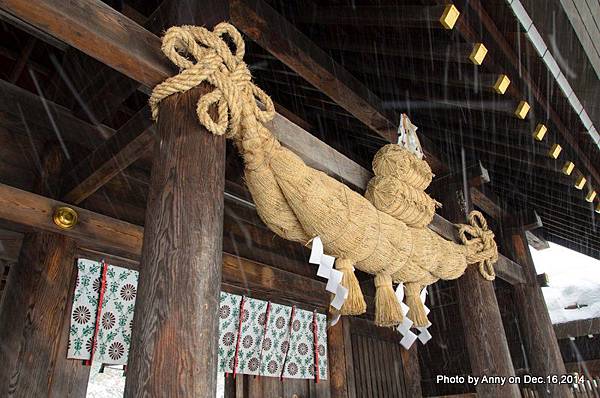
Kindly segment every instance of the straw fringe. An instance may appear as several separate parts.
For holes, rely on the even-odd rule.
[[[366,304],[360,286],[353,269],[353,264],[352,260],[344,259],[338,259],[335,263],[336,269],[343,273],[342,281],[341,284],[348,289],[348,296],[343,305],[340,311],[342,315],[360,315],[366,312]]]

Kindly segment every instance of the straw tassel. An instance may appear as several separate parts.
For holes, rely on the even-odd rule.
[[[403,316],[401,307],[393,288],[391,276],[384,273],[380,273],[376,275],[374,280],[376,289],[375,300],[375,322],[378,326],[391,327],[399,324],[403,321]]]
[[[354,272],[353,264],[352,260],[340,258],[336,260],[335,265],[336,269],[343,273],[342,281],[341,284],[348,289],[348,295],[340,311],[341,315],[360,315],[366,312],[366,304],[358,281]]]
[[[425,312],[423,304],[420,298],[420,292],[423,286],[422,286],[417,283],[405,283],[406,298],[406,302],[409,308],[408,316],[413,322],[415,326],[420,327],[424,327],[429,325],[429,321]]]

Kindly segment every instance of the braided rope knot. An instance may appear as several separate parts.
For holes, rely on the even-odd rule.
[[[495,272],[493,266],[498,261],[498,251],[493,232],[489,230],[487,222],[482,214],[478,211],[472,211],[467,218],[468,224],[460,224],[458,233],[461,243],[467,247],[467,262],[470,264],[478,264],[480,273],[485,279],[490,281],[495,279]]]
[[[252,128],[257,121],[264,124],[273,118],[275,114],[274,106],[269,96],[251,82],[251,75],[243,59],[245,52],[245,45],[241,34],[229,23],[219,23],[212,32],[203,27],[191,26],[170,27],[162,39],[162,51],[172,62],[180,68],[180,73],[165,80],[154,88],[149,101],[153,119],[157,120],[160,101],[173,94],[185,92],[205,82],[213,86],[214,90],[198,99],[197,113],[200,123],[215,135],[225,135],[229,138],[236,137],[240,138],[241,128]],[[209,114],[209,108],[213,105],[217,106],[217,115],[214,120]],[[233,52],[225,40],[225,34],[230,38],[234,48]],[[265,110],[259,108],[257,100],[264,104]]]

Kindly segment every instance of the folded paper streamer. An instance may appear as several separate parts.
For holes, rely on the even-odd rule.
[[[274,377],[312,379],[327,379],[328,370],[327,355],[326,315],[245,297],[243,309],[240,313],[242,296],[221,292],[219,315],[220,319],[219,329],[220,333],[218,357],[219,371],[234,374],[248,374]]]
[[[406,349],[410,348],[417,338],[421,341],[422,344],[426,344],[432,337],[428,330],[430,323],[425,326],[416,326],[416,328],[420,333],[417,335],[410,330],[414,323],[409,317],[405,317],[400,325],[398,325],[396,329],[401,333],[403,337],[399,343]],[[397,287],[395,293],[402,308],[405,313],[409,311],[409,307],[403,302],[404,296],[404,287],[401,282]],[[425,305],[427,291],[425,287],[421,292],[420,297],[424,309],[424,313],[427,315],[430,310]]]
[[[245,179],[260,217],[271,230],[283,238],[305,244],[319,235],[325,252],[337,258],[336,268],[343,273],[342,284],[348,291],[348,296],[341,308],[341,314],[358,314],[365,311],[366,306],[352,267],[375,275],[375,322],[383,326],[395,326],[402,322],[403,314],[393,288],[393,283],[405,282],[408,304],[416,326],[424,326],[428,323],[418,296],[422,288],[440,279],[454,279],[463,274],[468,263],[478,263],[483,277],[494,279],[492,264],[497,260],[497,250],[493,237],[481,215],[472,216],[462,234],[463,244],[449,242],[427,228],[413,228],[375,207],[370,201],[324,173],[309,167],[294,153],[281,145],[265,125],[275,116],[273,101],[252,82],[250,72],[243,61],[245,46],[240,33],[230,24],[220,23],[212,32],[202,27],[186,26],[169,28],[163,38],[162,51],[182,71],[155,87],[150,98],[150,104],[154,118],[158,118],[158,108],[161,100],[175,93],[184,92],[206,81],[215,89],[198,100],[197,113],[200,123],[211,133],[233,139],[245,162]],[[218,112],[214,120],[207,110],[214,104]],[[422,176],[421,186],[427,182],[427,176]]]
[[[131,326],[133,318],[137,288],[138,272],[136,271],[111,265],[106,265],[106,278],[102,279],[103,269],[102,263],[85,259],[78,259],[77,263],[78,273],[71,315],[71,324],[69,332],[69,345],[67,358],[71,359],[92,360],[107,364],[123,365],[127,363],[129,349],[131,338]],[[98,313],[100,292],[103,297],[100,315]]]
[[[333,268],[335,257],[323,254],[323,245],[321,239],[317,236],[312,241],[311,256],[310,254],[309,263],[319,265],[317,272],[317,276],[328,279],[327,280],[326,290],[334,295],[330,305],[334,308],[336,312],[339,312],[348,296],[348,289],[342,285],[344,274],[340,271]]]

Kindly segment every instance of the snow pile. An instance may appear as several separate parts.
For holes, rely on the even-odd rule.
[[[562,323],[576,320],[600,317],[600,261],[553,243],[549,243],[551,248],[539,251],[530,247],[535,265],[538,274],[545,273],[549,276],[549,287],[541,288],[553,323]],[[588,305],[578,309],[564,309],[575,305]]]
[[[125,378],[123,375],[123,371],[124,370],[106,367],[103,373],[99,373],[101,363],[93,362],[88,384],[86,398],[119,398],[123,397],[125,385]],[[224,398],[224,373],[218,373],[217,380],[217,387],[216,398]]]

